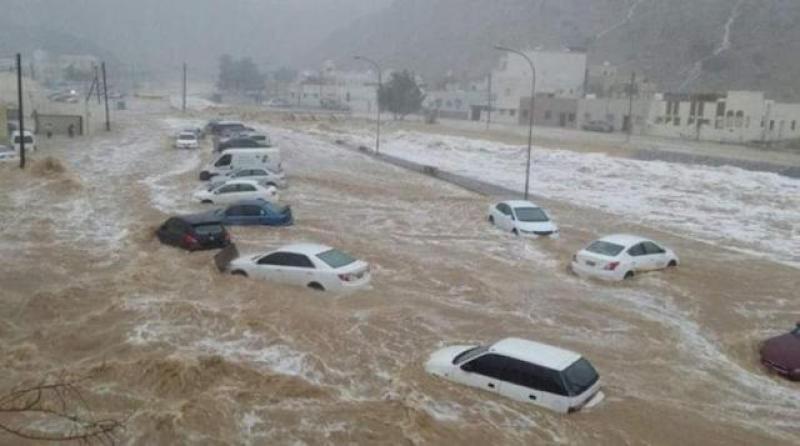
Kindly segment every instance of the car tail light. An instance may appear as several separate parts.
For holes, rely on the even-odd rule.
[[[186,234],[183,239],[183,243],[188,246],[192,246],[197,244],[198,243],[197,239],[196,239],[190,235]]]
[[[604,268],[604,270],[613,271],[619,266],[620,262],[609,262]]]

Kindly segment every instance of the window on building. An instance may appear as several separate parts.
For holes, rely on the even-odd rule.
[[[736,112],[736,116],[735,125],[737,128],[741,128],[743,126],[744,122],[744,114],[742,110]]]
[[[514,117],[516,114],[516,110],[512,110],[514,109],[510,110],[509,109],[509,113],[511,117]]]
[[[545,120],[550,120],[552,117],[552,112],[550,110],[546,110],[545,113]]]
[[[529,115],[529,111],[527,109],[523,109],[521,112],[521,117],[525,119],[528,119]]]
[[[770,121],[769,130],[772,131],[773,131],[775,127],[775,121],[773,120]]]
[[[697,116],[699,117],[703,117],[704,115],[704,107],[705,103],[701,101],[699,102],[698,103],[697,112]]]
[[[724,118],[722,117],[717,117],[715,123],[715,128],[718,129],[722,129],[724,125]]]
[[[793,120],[791,124],[791,130],[794,131],[796,130],[796,122],[797,124],[796,120]]]
[[[727,111],[726,116],[726,122],[725,126],[729,128],[732,128],[734,124],[734,112],[732,111]]]
[[[725,102],[718,102],[717,105],[716,116],[719,117],[724,117],[725,115],[725,109],[726,105]]]
[[[681,120],[682,119],[678,116],[675,116],[673,121],[675,126],[680,126]]]

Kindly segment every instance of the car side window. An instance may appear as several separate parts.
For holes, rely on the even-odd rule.
[[[511,210],[509,206],[505,204],[502,203],[498,205],[497,208],[502,214],[509,216],[511,215]]]
[[[286,255],[288,255],[290,260],[289,261],[289,266],[301,268],[308,268],[313,269],[314,265],[311,261],[307,256],[300,254],[290,253]]]
[[[497,379],[504,379],[504,371],[507,358],[500,355],[490,353],[474,359],[462,365],[460,369],[466,371]]]
[[[224,186],[217,191],[220,193],[228,193],[237,192],[238,190],[238,185],[232,184],[234,185],[228,185]]]
[[[229,216],[238,216],[242,215],[242,207],[240,206],[232,206],[226,210],[226,215]]]
[[[279,253],[274,253],[259,259],[258,264],[262,265],[288,266],[290,253],[277,252]]]
[[[246,205],[248,206],[243,206],[243,215],[248,216],[260,216],[261,214],[261,208],[258,206],[250,205]]]
[[[628,254],[635,257],[642,256],[646,254],[646,252],[643,244],[640,243],[632,247],[628,250]]]
[[[256,188],[254,186],[247,184],[240,184],[238,190],[241,192],[251,192],[256,191]]]
[[[215,164],[217,167],[230,165],[232,160],[232,155],[228,154],[222,156]]]
[[[650,242],[644,242],[643,245],[647,255],[664,254],[665,250],[659,246],[654,243]]]
[[[560,376],[556,371],[530,363],[512,358],[508,358],[506,362],[506,367],[504,371],[504,381],[514,384],[532,389],[560,395],[569,395]]]

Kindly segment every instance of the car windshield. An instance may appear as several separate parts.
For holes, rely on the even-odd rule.
[[[356,262],[356,259],[345,253],[335,249],[330,250],[317,255],[317,257],[334,269],[342,267]]]
[[[180,140],[193,140],[195,139],[195,135],[191,134],[183,134],[179,135],[179,137]]]
[[[541,208],[529,207],[525,207],[521,208],[515,208],[515,212],[518,220],[522,222],[546,222],[550,220],[547,215]]]
[[[581,394],[597,382],[599,376],[594,368],[585,358],[581,358],[566,369],[563,373],[565,383],[571,396],[576,396]]]
[[[223,228],[220,224],[214,223],[204,223],[202,224],[194,225],[194,228],[197,233],[201,235],[206,235],[219,234],[223,232]]]
[[[476,357],[481,355],[486,352],[490,348],[487,346],[475,346],[477,347],[470,348],[459,354],[453,359],[452,363],[457,364],[468,361]]]
[[[586,250],[593,253],[599,254],[610,257],[616,257],[624,248],[624,246],[619,245],[603,241],[594,241]]]

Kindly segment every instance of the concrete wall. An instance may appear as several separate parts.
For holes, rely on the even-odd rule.
[[[631,112],[631,104],[629,99],[601,98],[585,98],[578,100],[577,121],[576,125],[579,128],[590,121],[603,121],[612,125],[615,131],[621,131],[625,130],[625,119]],[[640,134],[644,132],[647,126],[647,122],[650,115],[651,101],[646,99],[634,99],[632,106],[633,122],[633,134]]]
[[[567,98],[543,96],[537,96],[534,102],[534,119],[535,125],[544,126],[572,128],[576,128],[577,124],[578,103],[578,99],[572,98]],[[525,98],[520,101],[520,110],[518,123],[526,126],[529,122],[530,98]]]

